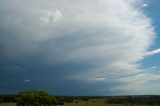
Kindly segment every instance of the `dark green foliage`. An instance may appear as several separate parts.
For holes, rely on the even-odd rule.
[[[0,103],[3,103],[4,99],[2,98],[0,98]]]
[[[57,101],[58,101],[58,105],[64,105],[64,98],[58,98]]]
[[[0,103],[10,103],[15,102],[15,95],[0,95]]]
[[[88,97],[84,97],[83,96],[82,101],[88,101],[90,99]]]
[[[78,100],[76,100],[75,103],[78,104]]]
[[[160,105],[160,96],[110,96],[112,97],[107,97],[107,100],[106,98],[105,103],[112,104],[130,104],[134,105],[134,104],[149,105]]]
[[[39,91],[27,91],[23,92],[20,92],[18,95],[17,102],[17,106],[48,106],[57,105],[57,100],[54,96],[50,96],[47,92]]]
[[[64,101],[58,101],[58,105],[64,105]]]
[[[72,97],[67,97],[63,100],[67,103],[72,103],[74,100],[74,98]]]

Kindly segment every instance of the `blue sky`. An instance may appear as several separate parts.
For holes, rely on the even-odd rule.
[[[145,13],[152,19],[156,34],[156,38],[153,45],[150,49],[155,49],[159,48],[160,36],[159,38],[160,34],[160,22],[159,20],[160,16],[157,11],[158,10],[160,9],[159,4],[160,6],[160,1],[156,0],[152,0],[154,1],[149,1],[149,5],[146,9],[145,7]],[[157,55],[154,55],[143,60],[145,61],[143,63],[145,67],[157,66],[158,67],[160,63],[159,58],[160,60],[159,54],[155,54]]]
[[[36,89],[44,90],[56,95],[128,95],[155,94],[159,94],[160,86],[159,84],[160,76],[159,66],[160,62],[160,48],[159,44],[160,40],[160,16],[158,13],[160,1],[156,0],[84,0],[86,1],[78,0],[51,0],[34,0],[36,1],[29,0],[25,1],[21,0],[1,0],[0,3],[0,78],[0,93],[7,94],[14,94],[20,91]]]

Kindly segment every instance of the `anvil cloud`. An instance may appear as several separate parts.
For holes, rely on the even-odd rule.
[[[155,36],[155,32],[150,18],[145,15],[142,9],[144,2],[143,0],[118,0],[55,0],[1,0],[0,3],[0,59],[2,76],[8,76],[6,77],[0,77],[3,84],[1,84],[2,92],[5,89],[13,88],[13,92],[25,89],[40,88],[49,90],[51,92],[55,92],[59,94],[67,95],[71,94],[76,95],[96,95],[94,94],[102,95],[113,94],[142,93],[134,88],[130,89],[133,83],[135,88],[139,86],[140,90],[147,89],[143,93],[150,92],[150,88],[145,86],[150,82],[147,78],[151,78],[155,73],[149,73],[141,67],[140,63],[145,57],[150,47],[153,43]],[[12,81],[16,84],[21,84],[22,86],[13,87]],[[155,75],[156,78],[152,80],[158,80],[159,76]],[[30,82],[30,85],[26,85],[26,82]],[[67,90],[71,88],[71,92]],[[74,87],[76,86],[82,86],[80,87]]]

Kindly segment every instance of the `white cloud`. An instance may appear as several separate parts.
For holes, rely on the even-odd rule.
[[[53,24],[62,17],[62,15],[60,11],[56,9],[52,9],[48,10],[43,10],[42,15],[40,18],[41,22],[43,25],[46,24]]]
[[[97,77],[95,78],[90,79],[88,80],[95,81],[104,81],[105,79],[106,78]]]
[[[110,89],[114,91],[118,90],[128,92],[130,92],[130,94],[153,94],[151,93],[155,94],[157,91],[157,89],[151,89],[153,88],[157,88],[157,87],[159,88],[160,87],[159,84],[156,83],[158,83],[160,79],[160,75],[151,73],[138,73],[136,74],[131,76],[127,76],[119,79],[119,81],[123,83],[124,84],[119,85],[121,86],[116,86]],[[154,84],[153,82],[154,80]]]
[[[150,68],[155,69],[158,68],[154,66]]]
[[[145,3],[141,6],[144,7],[148,7],[148,4]]]
[[[145,54],[148,56],[155,55],[156,54],[160,54],[160,49],[155,49],[157,50],[150,51]]]
[[[27,82],[31,82],[31,80],[27,79],[23,81]]]

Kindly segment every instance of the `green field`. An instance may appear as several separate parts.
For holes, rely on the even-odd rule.
[[[14,103],[0,103],[0,106],[16,106],[16,104]]]
[[[75,102],[71,103],[65,103],[65,105],[63,106],[147,106],[145,105],[136,105],[122,104],[108,104],[104,103],[104,100],[102,99],[91,99],[88,101],[84,101],[76,103]]]
[[[148,106],[146,105],[135,105],[121,104],[105,104],[103,99],[91,99],[88,101],[79,101],[77,104],[76,102],[70,103],[65,103],[64,106]],[[0,106],[16,106],[16,104],[14,103],[0,103]]]

